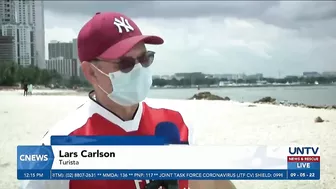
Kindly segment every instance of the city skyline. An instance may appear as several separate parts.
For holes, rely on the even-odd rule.
[[[198,77],[201,76],[213,78],[223,78],[240,79],[255,78],[259,79],[266,78],[263,73],[246,74],[244,73],[227,73],[217,74],[198,72],[179,72],[177,73],[161,75],[153,75],[153,78],[166,78],[164,79],[173,78],[183,78],[187,77],[196,76]],[[336,71],[328,71],[326,72],[304,72],[298,75],[282,75],[284,76],[279,75],[278,77],[269,77],[271,78],[275,78],[280,79],[284,78],[303,77],[313,78],[322,77],[328,77],[326,78],[336,77]]]
[[[44,6],[43,1],[24,1],[4,0],[0,0],[0,36],[8,37],[12,37],[12,49],[11,54],[13,54],[12,60],[23,66],[34,65],[40,68],[45,68],[45,52],[44,13]],[[9,52],[10,48],[6,42],[6,49],[5,50]]]
[[[150,49],[157,52],[155,62],[152,67],[156,74],[168,74],[177,72],[196,71],[204,71],[214,73],[230,72],[235,73],[249,73],[261,72],[271,76],[277,76],[280,72],[284,75],[296,75],[306,71],[316,71],[321,72],[336,69],[336,55],[335,51],[336,47],[336,20],[335,16],[336,2],[293,2],[289,1],[283,2],[273,1],[257,2],[253,1],[249,2],[161,2],[157,1],[149,2],[94,2],[87,1],[83,2],[46,2],[46,9],[45,16],[50,22],[46,22],[47,38],[51,40],[69,41],[77,36],[77,33],[84,23],[98,11],[117,11],[127,14],[133,18],[145,34],[154,34],[161,35],[165,40],[165,45],[156,47],[151,45]]]
[[[73,38],[73,41],[69,42],[61,42],[54,40],[47,44],[49,55],[48,60],[46,60],[46,65],[47,69],[52,70],[56,70],[60,74],[65,77],[77,76],[82,78],[84,77],[80,68],[80,66],[77,51],[77,40]],[[181,77],[185,77],[185,75],[203,75],[204,77],[225,78],[264,78],[264,73],[255,73],[251,74],[241,73],[224,73],[216,74],[200,72],[181,72],[169,74],[157,75],[154,71],[153,78],[182,78],[178,75],[184,75]],[[304,76],[315,77],[331,77],[329,76],[336,77],[336,71],[330,71],[328,72],[324,72],[320,73],[316,72],[304,72],[298,75],[283,75],[279,72],[278,76],[273,78],[298,77]]]
[[[76,45],[78,40],[74,39],[70,42],[61,42],[53,40],[47,45],[48,47],[49,57],[46,61],[47,69],[52,70],[56,70],[60,74],[66,77],[74,76],[83,77],[83,75],[80,69],[79,59],[78,58]],[[221,73],[217,74],[200,72],[181,72],[166,74],[156,74],[154,71],[153,78],[178,78],[185,77],[185,75],[203,75],[204,77],[225,78],[237,78],[241,79],[252,78],[264,78],[264,73],[252,73],[248,74],[244,73]],[[274,77],[271,78],[301,77],[336,77],[336,71],[325,71],[320,73],[314,71],[310,72],[308,71],[295,75],[281,75],[281,73]],[[182,74],[184,76],[178,76]]]
[[[247,2],[132,2],[61,2],[45,1],[45,14],[46,44],[51,40],[68,42],[77,37],[77,33],[84,23],[98,11],[118,11],[130,16],[136,21],[145,34],[156,34],[162,36],[166,43],[162,46],[148,48],[157,52],[155,62],[152,67],[155,74],[170,74],[178,72],[192,72],[203,71],[211,73],[242,73],[251,74],[260,72],[267,76],[277,77],[279,75],[298,75],[306,71],[315,71],[319,72],[336,70],[336,27],[336,2]]]
[[[49,52],[48,57],[49,58],[45,61],[46,63],[46,68],[49,70],[55,70],[61,75],[64,77],[69,78],[73,76],[76,76],[82,78],[84,77],[80,68],[77,49],[77,41],[78,40],[74,39],[70,42],[63,42],[53,41],[47,45],[48,49],[46,52]]]

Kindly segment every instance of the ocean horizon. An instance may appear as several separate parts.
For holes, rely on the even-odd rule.
[[[193,96],[194,94],[207,91],[219,96],[224,97],[228,97],[232,100],[242,102],[253,102],[267,96],[274,98],[278,101],[285,101],[293,103],[301,103],[309,105],[336,105],[336,85],[324,85],[319,86],[279,86],[273,87],[269,86],[265,87],[234,87],[212,88],[202,88],[199,90],[196,88],[176,88],[154,89],[150,90],[149,98],[170,99],[187,99]]]
[[[215,95],[223,97],[229,97],[231,100],[241,102],[254,102],[264,97],[268,96],[274,98],[279,102],[302,103],[307,105],[324,106],[329,106],[336,105],[336,85],[317,85],[311,86],[276,86],[240,87],[223,87],[217,88],[213,87],[207,88],[200,88],[199,90],[196,88],[152,88],[149,93],[148,98],[165,99],[171,99],[180,100],[187,99],[191,98],[194,94],[201,92],[209,92]],[[83,95],[87,95],[89,90],[76,92],[75,90],[63,89],[36,89],[32,91],[36,95]],[[17,91],[16,95],[20,95],[21,91]],[[7,90],[0,90],[0,93],[3,93]]]

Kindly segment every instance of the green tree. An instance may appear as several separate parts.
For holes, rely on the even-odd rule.
[[[25,82],[36,85],[44,85],[46,86],[50,84],[57,83],[64,83],[64,82],[61,75],[59,74],[54,70],[51,71],[49,70],[42,69],[42,70],[35,66],[29,66],[25,67],[21,66],[16,63],[12,62],[0,62],[0,85],[3,86],[13,86]]]
[[[41,84],[45,86],[47,86],[51,83],[52,79],[52,74],[50,74],[50,71],[44,69],[39,72],[39,76],[37,80],[37,83]]]
[[[5,86],[11,86],[15,85],[17,80],[16,75],[17,68],[14,63],[10,62],[2,62],[4,63],[0,63],[0,85]]]

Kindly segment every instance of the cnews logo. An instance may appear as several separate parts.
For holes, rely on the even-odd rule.
[[[48,161],[48,155],[34,155],[36,154],[30,155],[26,155],[22,154],[24,155],[20,155],[20,161]]]

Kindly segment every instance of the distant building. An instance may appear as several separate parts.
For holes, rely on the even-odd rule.
[[[14,60],[14,46],[13,39],[15,39],[11,36],[1,36],[0,34],[0,63],[10,61],[10,62]]]
[[[52,59],[49,60],[46,60],[46,65],[48,70],[55,70],[61,75],[64,77],[68,78],[72,76],[78,76],[77,69],[77,60],[75,59],[65,59],[62,57],[58,58]]]
[[[14,53],[14,61],[23,66],[33,65],[37,66],[42,69],[46,68],[45,67],[45,48],[44,37],[45,39],[44,30],[44,2],[42,1],[31,0],[27,1],[21,0],[0,0],[0,25],[2,32],[2,36],[12,36],[14,39],[14,44],[15,48]]]
[[[215,77],[211,74],[207,74],[203,76],[208,79],[213,79]]]
[[[169,80],[173,78],[173,76],[167,75],[164,75],[160,76],[160,80],[161,79]]]
[[[75,76],[80,78],[81,79],[85,79],[84,75],[81,69],[80,62],[78,56],[77,43],[77,39],[73,39],[72,42],[61,42],[54,40],[50,41],[49,45],[48,43],[49,60],[46,61],[48,69],[53,69],[55,70],[62,75],[66,77]],[[57,64],[62,64],[60,65],[55,65]]]
[[[154,75],[153,74],[152,79],[160,79],[162,77],[159,75]]]
[[[59,42],[53,41],[50,43],[48,43],[48,45],[49,59],[53,59],[55,58],[62,57],[65,59],[72,59],[74,58],[73,51],[73,43],[71,42]]]
[[[29,0],[31,1],[15,0],[0,0],[0,29],[2,30],[1,35],[6,36],[10,36],[14,38],[13,61],[17,62],[19,65],[26,66],[33,65],[37,66],[42,69],[46,68],[45,67],[45,61],[44,26],[44,5],[43,1]]]
[[[36,61],[35,58],[35,51],[36,53],[34,42],[34,35],[32,27],[30,25],[16,24],[5,24],[1,26],[2,35],[5,36],[10,36],[14,39],[13,44],[14,47],[13,52],[14,55],[12,59],[20,65],[24,66],[35,65]]]
[[[295,79],[298,79],[298,76],[292,75],[288,75],[283,78],[289,80]]]
[[[33,24],[34,24],[33,29],[34,27],[33,38],[34,40],[36,61],[35,65],[36,65],[41,69],[46,69],[45,58],[46,60],[45,53],[45,33],[44,14],[44,1],[42,0],[39,1],[35,0],[33,1],[31,0],[32,5],[31,7],[32,11],[31,15]]]
[[[233,80],[246,79],[246,75],[244,74],[232,74],[232,77],[228,80]]]
[[[15,5],[14,1],[10,0],[1,0],[0,3],[0,25],[7,24],[15,23]]]
[[[234,74],[213,74],[213,78],[221,79],[225,79],[229,80],[232,79],[233,75]]]
[[[78,50],[77,43],[77,39],[73,39],[72,42],[72,58],[74,59],[78,59]]]
[[[201,72],[193,72],[189,73],[175,73],[173,77],[178,80],[185,79],[203,79],[205,78],[205,74],[204,74]]]
[[[322,75],[324,77],[336,77],[336,71],[333,71],[329,72],[323,72]]]
[[[246,76],[246,79],[254,79],[259,80],[263,79],[263,74],[259,73],[255,74]]]
[[[85,77],[82,71],[81,67],[81,63],[78,57],[78,50],[77,43],[77,39],[73,39],[72,44],[72,51],[73,55],[72,59],[75,59],[77,63],[77,76],[81,79],[85,79]]]
[[[320,73],[316,72],[303,72],[303,77],[310,78],[319,77],[322,75]]]

